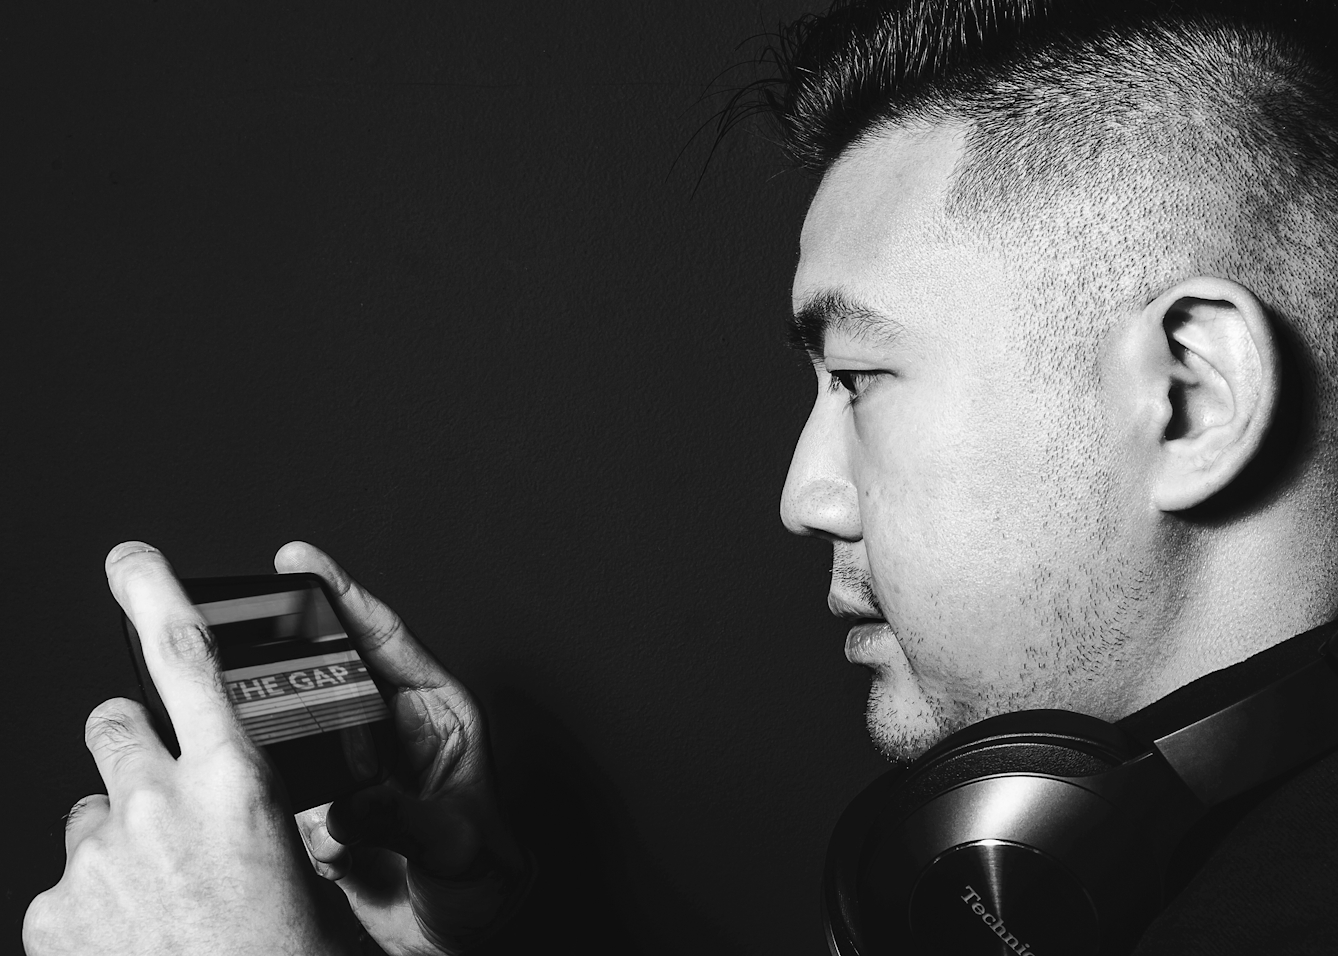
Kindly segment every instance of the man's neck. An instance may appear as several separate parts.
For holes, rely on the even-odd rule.
[[[1297,507],[1276,507],[1232,528],[1205,529],[1195,535],[1198,553],[1192,587],[1182,608],[1176,612],[1167,639],[1172,645],[1156,674],[1151,674],[1130,711],[1150,704],[1201,678],[1240,663],[1338,617],[1338,552],[1328,507],[1322,515]]]

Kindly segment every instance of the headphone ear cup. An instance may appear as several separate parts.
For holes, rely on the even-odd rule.
[[[838,823],[829,846],[824,893],[829,945],[836,956],[873,956],[880,953],[904,952],[907,940],[904,901],[891,899],[884,878],[888,865],[887,846],[909,816],[943,794],[971,781],[1002,774],[1032,774],[1063,777],[1081,777],[1109,771],[1130,759],[1136,748],[1116,726],[1089,716],[1062,711],[1026,711],[988,719],[950,736],[903,771],[894,771],[877,780],[852,803]]]
[[[1060,710],[1034,710],[1003,715],[982,721],[946,738],[911,765],[895,790],[888,794],[883,817],[901,819],[932,798],[964,782],[991,775],[1009,773],[1031,773],[1065,777],[1079,777],[1097,774],[1117,767],[1133,756],[1137,749],[1117,726],[1090,716]]]

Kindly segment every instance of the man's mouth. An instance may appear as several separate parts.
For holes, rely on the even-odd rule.
[[[862,619],[857,621],[848,633],[845,644],[845,652],[848,662],[866,666],[874,666],[886,660],[890,644],[896,645],[896,635],[892,628],[884,619]]]
[[[866,666],[873,666],[888,659],[889,652],[900,653],[895,634],[886,619],[886,615],[873,588],[870,573],[849,549],[838,543],[834,546],[832,576],[827,602],[830,613],[852,624],[845,643],[846,657],[850,662]]]

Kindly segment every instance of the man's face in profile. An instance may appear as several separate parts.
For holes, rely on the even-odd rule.
[[[1114,718],[1127,694],[1127,659],[1149,655],[1143,591],[1155,565],[1143,532],[1147,506],[1119,434],[1107,434],[1111,402],[1096,377],[1084,390],[1054,380],[1034,343],[1051,317],[1030,314],[1009,291],[1007,265],[943,212],[962,144],[961,132],[942,127],[926,132],[887,131],[849,150],[824,177],[804,224],[792,303],[817,367],[818,395],[793,459],[781,504],[788,528],[828,538],[835,548],[829,606],[840,616],[871,621],[851,628],[846,656],[874,670],[868,724],[877,744],[890,758],[911,759],[945,734],[991,714],[1034,707],[1062,707]]]

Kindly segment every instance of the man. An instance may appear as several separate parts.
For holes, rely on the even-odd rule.
[[[1287,639],[1333,619],[1338,598],[1335,386],[1338,382],[1338,117],[1322,9],[1143,10],[1091,11],[1045,4],[942,1],[841,8],[788,34],[784,94],[772,99],[793,152],[823,176],[804,225],[794,289],[794,339],[814,360],[819,392],[782,494],[786,526],[833,541],[832,612],[854,620],[846,655],[874,671],[869,728],[890,759],[911,760],[952,730],[1006,711],[1052,706],[1120,720],[1222,669],[1286,650]],[[348,929],[327,918],[311,867],[340,884],[362,925],[388,953],[468,950],[502,924],[528,881],[528,863],[493,810],[478,707],[388,611],[315,548],[294,543],[276,556],[277,570],[312,570],[329,580],[368,663],[399,688],[395,717],[419,780],[409,793],[352,799],[299,821],[306,851],[285,818],[266,769],[225,705],[206,632],[156,550],[133,542],[108,555],[109,584],[145,640],[147,662],[181,735],[182,759],[169,759],[137,704],[110,700],[90,716],[88,742],[109,789],[71,814],[66,876],[28,910],[24,936],[30,952],[351,952]],[[1334,939],[1324,920],[1337,833],[1300,818],[1320,807],[1334,769],[1323,760],[1249,811],[1204,872],[1149,933],[1141,952],[1190,952],[1186,938],[1274,951],[1299,912],[1308,920],[1295,941],[1320,953]],[[1244,907],[1211,897],[1271,862],[1258,847],[1314,836],[1320,849],[1287,888],[1287,907]]]
[[[781,109],[782,129],[799,160],[823,174],[804,225],[794,291],[794,338],[814,360],[819,394],[793,460],[781,508],[788,527],[833,541],[832,612],[853,619],[846,656],[874,670],[868,726],[890,759],[911,760],[947,734],[994,714],[1032,708],[1067,708],[1160,734],[1205,706],[1231,703],[1228,685],[1253,689],[1314,653],[1315,635],[1287,640],[1333,620],[1338,599],[1334,554],[1338,352],[1338,121],[1327,9],[1309,5],[1162,14],[1003,4],[913,4],[894,10],[861,6],[834,13],[799,36]],[[1338,951],[1338,936],[1327,923],[1338,835],[1331,826],[1333,758],[1222,811],[1192,835],[1191,847],[1174,861],[1173,886],[1207,864],[1143,939],[1139,952]]]
[[[912,758],[944,734],[988,715],[1031,706],[1061,707],[1116,719],[1205,674],[1330,618],[1338,593],[1331,541],[1335,460],[1325,446],[1334,427],[1335,218],[1332,113],[1305,84],[1325,82],[1298,52],[1265,37],[1221,36],[1211,26],[1107,33],[1103,46],[1053,43],[1040,55],[974,49],[976,85],[959,92],[952,72],[941,83],[897,77],[897,56],[869,60],[868,35],[910,61],[954,52],[898,47],[898,18],[857,12],[817,29],[807,43],[822,64],[798,63],[785,125],[801,159],[826,171],[805,223],[794,290],[797,338],[814,358],[820,394],[793,463],[781,508],[789,528],[834,541],[832,610],[888,623],[852,631],[847,655],[876,670],[870,727],[890,758]],[[1279,478],[1279,488],[1212,521],[1199,514],[1248,472],[1275,427],[1284,375],[1308,374],[1318,402],[1303,468]],[[1289,338],[1300,339],[1303,365],[1284,371],[1283,355]]]

